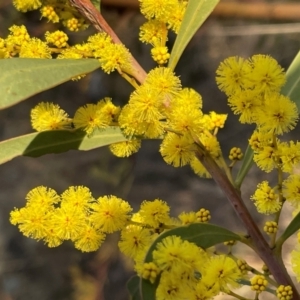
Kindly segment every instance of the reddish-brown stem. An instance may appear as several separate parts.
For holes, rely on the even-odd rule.
[[[80,12],[85,18],[89,20],[96,29],[100,32],[104,31],[111,37],[114,43],[118,44],[122,43],[118,37],[115,33],[107,23],[101,14],[93,5],[89,0],[69,0],[70,4]],[[145,71],[135,59],[131,54],[132,70],[130,74],[133,77],[140,83],[143,83],[147,75]]]
[[[240,194],[230,182],[226,176],[203,146],[199,140],[195,139],[195,141],[198,146],[198,150],[196,153],[197,157],[211,175],[214,180],[221,189],[233,207],[236,213],[244,225],[250,238],[250,242],[257,253],[268,267],[271,273],[277,282],[278,284],[289,285],[293,288],[293,300],[300,300],[300,297],[284,265],[281,257],[275,249],[271,249],[251,216],[242,199]]]

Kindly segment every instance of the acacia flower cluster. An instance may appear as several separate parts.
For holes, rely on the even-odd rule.
[[[60,22],[67,28],[71,31],[77,31],[86,29],[88,26],[85,19],[78,13],[78,11],[71,6],[68,0],[25,0],[27,1],[21,0],[13,0],[13,3],[17,10],[24,12],[40,9],[41,16],[51,22],[56,23]]]
[[[71,186],[59,196],[54,189],[41,186],[30,191],[26,197],[27,202],[25,207],[12,211],[10,220],[12,224],[17,225],[25,236],[44,241],[50,247],[58,247],[65,239],[74,242],[76,248],[84,252],[94,251],[98,249],[105,239],[106,235],[118,231],[122,232],[119,243],[120,251],[134,260],[136,270],[152,281],[160,274],[162,278],[160,286],[157,291],[158,299],[164,299],[172,283],[176,283],[177,289],[172,292],[172,300],[186,292],[191,293],[205,293],[209,295],[215,295],[224,290],[228,286],[237,286],[236,280],[240,278],[241,274],[234,260],[223,255],[219,256],[213,255],[193,244],[175,236],[171,236],[164,239],[153,253],[153,264],[144,264],[144,257],[154,239],[157,237],[158,233],[172,227],[180,226],[183,222],[170,217],[170,208],[164,201],[157,199],[150,201],[143,201],[138,212],[132,214],[132,208],[128,202],[115,196],[105,196],[95,199],[87,187],[79,186]],[[201,280],[194,276],[195,271],[202,275]],[[191,223],[202,222],[195,219]],[[193,212],[196,216],[198,212]]]
[[[67,34],[59,30],[52,32],[47,31],[45,34],[45,41],[34,37],[30,37],[29,33],[24,25],[19,26],[15,25],[9,28],[10,34],[4,39],[0,37],[0,58],[10,58],[14,57],[27,58],[37,58],[52,59],[50,58],[65,59],[96,58],[99,62],[101,69],[108,74],[116,70],[120,72],[130,73],[132,71],[131,60],[131,55],[126,47],[122,44],[117,44],[113,43],[111,38],[105,33],[100,33],[90,36],[86,43],[70,46],[68,43],[68,38]]]
[[[118,244],[120,251],[134,261],[136,272],[144,278],[150,280],[153,284],[160,275],[160,283],[157,290],[157,299],[180,299],[189,295],[190,299],[201,297],[201,299],[208,299],[222,292],[228,292],[232,289],[239,287],[238,281],[244,276],[234,259],[224,255],[217,255],[179,237],[171,236],[164,238],[156,247],[153,253],[153,262],[144,263],[144,259],[150,246],[160,233],[164,232],[168,229],[187,224],[203,222],[197,218],[198,212],[209,212],[203,208],[196,212],[184,213],[188,215],[195,215],[188,223],[182,214],[176,219],[170,217],[170,208],[167,203],[159,199],[151,201],[146,200],[142,202],[139,211],[132,213],[132,208],[128,202],[115,196],[105,196],[95,199],[89,189],[83,186],[71,186],[59,196],[55,190],[43,186],[39,186],[30,191],[26,197],[27,202],[25,207],[19,209],[15,208],[11,213],[10,222],[18,227],[25,236],[44,241],[50,247],[56,247],[66,240],[73,241],[76,248],[84,252],[96,251],[100,247],[107,235],[117,231],[120,231],[120,240]]]
[[[154,1],[156,0],[140,0],[140,9],[141,13],[145,16],[147,20],[140,28],[140,40],[146,44],[150,44],[154,47],[151,49],[152,59],[160,65],[166,64],[170,56],[168,48],[166,47],[166,43],[168,39],[168,29],[170,29],[177,34],[179,30],[186,8],[188,1],[180,0]]]
[[[138,260],[141,250],[145,251],[154,238],[160,233],[167,229],[186,224],[181,218],[176,219],[170,218],[170,208],[167,203],[159,199],[156,199],[152,201],[144,200],[141,205],[139,211],[133,214],[130,204],[126,201],[115,196],[105,196],[95,199],[89,189],[83,186],[71,186],[59,196],[55,190],[43,186],[39,186],[29,191],[26,197],[27,202],[25,207],[11,211],[11,223],[19,226],[20,231],[26,236],[39,240],[43,240],[50,247],[54,247],[58,246],[65,240],[72,240],[77,248],[83,251],[94,251],[99,248],[106,234],[112,233],[116,231],[121,231],[121,239],[119,244],[121,251],[130,257]],[[203,221],[196,218],[188,223],[202,223]],[[82,238],[86,239],[87,243],[84,245]],[[196,215],[198,212],[189,212]],[[203,210],[208,211],[202,208],[199,212]]]
[[[119,127],[129,141],[113,144],[109,147],[113,154],[120,157],[128,156],[138,151],[141,145],[141,140],[146,138],[151,139],[163,138],[159,152],[167,163],[177,167],[188,165],[192,167],[197,175],[209,177],[208,173],[201,163],[196,159],[195,154],[196,147],[194,139],[199,139],[214,159],[222,165],[223,160],[221,150],[216,136],[218,129],[223,127],[227,115],[221,115],[214,112],[207,114],[202,113],[202,97],[192,89],[181,87],[180,79],[169,68],[159,67],[150,71],[144,83],[138,87],[131,95],[127,104],[121,108],[114,105],[110,98],[106,98],[95,104],[87,104],[79,108],[72,119],[61,109],[57,105],[46,103],[40,103],[31,111],[31,119],[33,128],[39,131],[58,129],[65,129],[73,124],[75,129],[82,129],[90,136],[95,129],[102,129],[112,126]]]
[[[153,45],[152,51],[151,49],[152,58],[160,65],[166,64],[170,56],[166,43],[168,39],[168,31],[171,30],[177,34],[179,30],[186,8],[188,1],[184,0],[170,0],[166,1],[140,0],[140,10],[147,20],[140,28],[140,40],[145,43]],[[13,3],[17,10],[24,12],[40,9],[41,16],[54,23],[60,22],[70,31],[77,31],[84,30],[88,27],[88,23],[78,11],[71,6],[69,0],[30,0],[26,1],[20,0],[13,0]],[[111,55],[118,57],[125,55],[123,45],[117,45],[110,50]],[[56,47],[61,48],[61,43],[57,39],[60,34],[56,33],[55,42]],[[45,47],[44,43],[43,44],[38,38],[34,46]],[[30,50],[24,55],[29,55],[31,51]],[[71,52],[76,52],[75,49],[71,49]],[[50,53],[48,53],[48,57],[43,58],[49,58]],[[34,43],[31,40],[31,45]]]
[[[238,114],[240,123],[256,123],[256,128],[249,140],[249,144],[254,152],[254,161],[261,170],[268,173],[276,169],[279,181],[276,186],[272,187],[269,182],[265,180],[258,184],[256,191],[251,198],[254,202],[258,212],[267,215],[273,215],[272,220],[265,222],[264,231],[271,236],[272,244],[276,239],[276,233],[278,229],[278,221],[284,203],[290,203],[294,210],[294,216],[300,212],[300,199],[299,195],[300,185],[300,176],[294,173],[294,169],[300,161],[300,141],[281,141],[279,137],[295,128],[299,113],[296,104],[287,97],[279,93],[286,81],[286,76],[284,71],[274,58],[266,55],[255,55],[247,60],[240,57],[231,57],[222,62],[217,70],[216,80],[219,87],[228,97],[228,103],[234,114]],[[292,252],[292,267],[298,279],[300,278],[300,250],[299,245]]]

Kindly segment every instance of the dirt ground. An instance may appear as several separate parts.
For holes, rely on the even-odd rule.
[[[9,223],[9,212],[15,207],[24,206],[26,193],[36,186],[43,185],[53,188],[60,193],[72,185],[81,185],[88,186],[95,197],[107,194],[113,194],[128,200],[136,210],[143,200],[162,199],[171,204],[173,216],[177,216],[180,212],[194,210],[204,207],[211,210],[213,223],[232,229],[241,229],[241,224],[221,192],[211,180],[198,178],[188,167],[177,169],[165,164],[158,152],[160,141],[145,141],[140,152],[127,159],[117,159],[106,148],[85,152],[73,151],[61,154],[44,156],[36,159],[25,157],[17,158],[0,167],[0,300],[64,300],[68,299],[81,300],[128,300],[125,284],[131,275],[130,264],[116,251],[117,235],[111,236],[98,252],[86,254],[75,250],[72,244],[66,243],[57,248],[49,249],[42,243],[26,238],[19,233],[18,229]],[[216,67],[226,57],[238,55],[246,58],[255,54],[271,54],[286,69],[299,50],[300,33],[263,35],[263,24],[275,24],[271,19],[266,21],[210,18],[200,30],[188,46],[176,70],[181,76],[183,86],[191,87],[200,92],[203,98],[205,113],[214,110],[220,113],[230,113],[226,127],[220,132],[219,139],[225,154],[235,145],[245,150],[253,127],[241,125],[228,109],[225,96],[218,90],[214,79]],[[13,107],[0,111],[0,141],[31,132],[29,114],[32,107],[43,100],[57,103],[72,116],[79,105],[95,102],[106,96],[112,97],[115,103],[123,105],[127,100],[132,88],[116,74],[109,76],[97,71],[78,82],[69,82],[33,97]],[[150,70],[154,65],[150,58],[149,47],[138,42],[138,27],[144,22],[143,18],[134,11],[118,10],[111,9],[103,12],[116,32],[146,70]],[[50,29],[53,25],[44,23],[40,28],[39,14],[30,13],[25,16],[18,14],[11,5],[0,4],[0,37],[6,36],[8,27],[14,24],[26,23],[32,35],[42,36],[43,32]],[[243,185],[242,192],[247,206],[253,211],[253,206],[249,198],[259,181],[264,178],[257,168],[253,167]],[[249,26],[260,25],[262,29],[260,34],[252,34]],[[85,33],[70,34],[75,42],[85,37]],[[300,134],[299,125],[291,134],[296,140]],[[229,28],[241,28],[237,35],[230,35]],[[276,180],[274,173],[267,175],[268,180]],[[292,217],[288,210],[285,215],[286,222]],[[255,264],[252,253],[247,253],[247,257]],[[170,46],[174,41],[174,37],[170,36]],[[256,220],[260,222],[259,216],[254,212]],[[219,299],[228,299],[224,295]],[[236,250],[244,254],[243,250]]]

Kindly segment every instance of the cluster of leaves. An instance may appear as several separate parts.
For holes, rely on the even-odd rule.
[[[219,129],[224,127],[227,116],[216,112],[204,113],[202,109],[202,96],[192,89],[182,87],[179,77],[173,71],[180,56],[187,43],[212,10],[218,1],[140,0],[141,11],[147,20],[140,28],[140,40],[153,46],[151,56],[159,65],[144,77],[127,49],[106,33],[102,32],[88,38],[88,42],[78,45],[68,46],[68,35],[61,31],[45,34],[45,42],[30,36],[24,26],[12,26],[8,37],[0,40],[0,65],[6,73],[0,77],[0,92],[6,90],[1,107],[12,105],[38,92],[71,79],[79,79],[86,73],[100,67],[107,73],[117,70],[135,89],[124,107],[115,106],[110,98],[101,99],[97,104],[87,104],[78,108],[73,119],[56,104],[41,102],[31,112],[32,127],[39,132],[0,143],[1,150],[0,163],[21,155],[39,156],[48,153],[58,153],[71,149],[88,150],[109,144],[112,153],[120,157],[126,157],[138,151],[143,139],[162,139],[160,152],[164,160],[175,167],[190,165],[197,175],[207,177],[225,174],[229,185],[235,189],[239,188],[253,160],[264,173],[276,170],[279,178],[277,186],[273,187],[266,181],[260,182],[252,198],[259,213],[272,216],[265,224],[264,230],[270,237],[269,249],[275,249],[274,255],[281,256],[281,247],[285,240],[299,229],[300,209],[300,176],[294,173],[294,168],[300,161],[300,142],[283,142],[278,137],[293,129],[298,121],[298,111],[294,96],[297,79],[293,72],[299,61],[297,57],[287,76],[275,59],[264,55],[255,55],[248,59],[233,57],[227,59],[218,67],[216,80],[219,87],[228,97],[228,103],[234,113],[240,115],[240,123],[256,123],[256,129],[249,141],[249,147],[238,175],[234,181],[231,171],[234,164],[244,156],[240,148],[233,147],[229,155],[231,163],[227,165],[217,138]],[[117,231],[121,232],[119,247],[121,251],[132,259],[139,278],[133,278],[128,286],[134,298],[153,299],[211,299],[222,292],[241,298],[231,290],[247,283],[255,291],[256,297],[265,290],[275,294],[267,285],[277,288],[277,298],[286,300],[293,299],[293,287],[276,281],[268,269],[263,268],[261,272],[249,266],[246,262],[232,254],[231,250],[236,241],[243,242],[258,251],[252,236],[248,239],[222,228],[205,223],[210,220],[210,213],[203,208],[196,212],[182,213],[176,219],[170,217],[168,205],[163,200],[144,201],[137,213],[131,214],[132,208],[128,202],[115,196],[103,196],[95,200],[87,187],[70,187],[60,196],[51,188],[37,187],[28,193],[26,206],[11,212],[11,221],[26,236],[44,241],[50,247],[57,247],[65,240],[73,241],[76,248],[82,251],[93,251],[98,250],[106,235]],[[22,12],[40,8],[43,16],[54,22],[60,21],[72,31],[86,29],[86,24],[78,13],[65,1],[15,1],[14,5]],[[290,203],[294,208],[294,218],[281,237],[277,238],[278,222],[284,203]],[[293,270],[300,281],[300,246],[292,252]],[[178,36],[171,53],[166,47],[168,30],[173,30]],[[224,242],[230,247],[228,253],[218,254],[212,246]],[[25,71],[31,80],[36,76],[36,84],[22,87]],[[211,172],[208,161],[214,161],[217,172]],[[57,65],[64,66],[64,71],[57,72]],[[16,81],[20,81],[19,90],[15,89]],[[34,62],[30,58],[45,58]],[[137,280],[141,283],[137,289]]]

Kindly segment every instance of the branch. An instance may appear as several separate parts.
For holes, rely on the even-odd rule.
[[[225,2],[220,2],[212,13],[212,16],[215,16],[225,18],[236,18],[253,19],[276,20],[286,20],[295,21],[300,19],[300,3],[282,3],[262,2],[252,1],[254,2],[228,1],[223,1]],[[138,9],[139,5],[139,0],[102,0],[101,3],[108,6],[123,7],[135,9]]]

